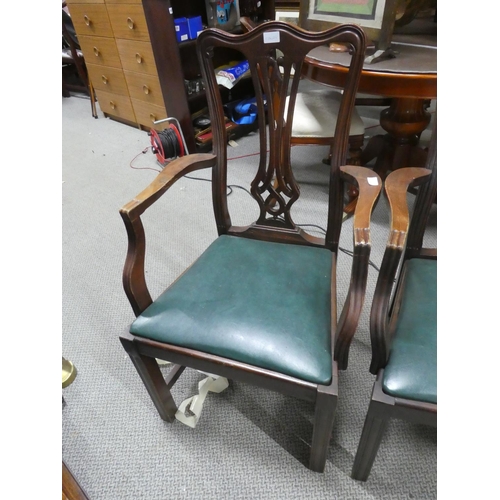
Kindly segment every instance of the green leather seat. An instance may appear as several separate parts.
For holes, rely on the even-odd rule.
[[[332,375],[331,322],[331,284],[332,254],[329,250],[298,245],[275,243],[223,235],[217,238],[192,266],[184,274],[135,320],[130,329],[133,334],[166,343],[195,349],[320,384],[330,384]]]
[[[437,404],[437,260],[412,259],[407,262],[402,301],[392,345],[389,360],[385,368],[382,384],[384,392],[393,396],[398,397]]]

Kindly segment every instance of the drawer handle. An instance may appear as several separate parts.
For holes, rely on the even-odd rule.
[[[151,119],[152,122],[155,122],[157,120],[156,115],[152,114],[154,113],[149,113],[151,114],[149,115]]]
[[[108,78],[104,75],[102,75],[102,81],[104,84],[108,84]]]
[[[90,26],[91,22],[90,18],[86,15],[83,16],[85,24],[88,26]]]
[[[138,64],[141,64],[143,60],[142,56],[138,53],[136,53],[135,56],[136,60]]]
[[[134,29],[135,25],[134,27],[134,22],[129,16],[127,19],[127,24],[130,30]]]
[[[143,90],[145,94],[149,94],[150,92],[150,90],[148,86],[147,85],[143,85]]]
[[[97,47],[94,46],[93,49],[93,51],[96,57],[99,57],[100,55],[100,53]]]
[[[110,106],[112,110],[113,108],[113,111],[116,107],[115,103],[112,101],[110,101]]]

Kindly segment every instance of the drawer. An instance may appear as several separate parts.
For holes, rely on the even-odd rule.
[[[94,88],[115,94],[123,95],[127,96],[128,94],[127,84],[122,70],[117,68],[108,67],[91,64],[87,64],[87,67],[91,82]]]
[[[140,100],[163,107],[164,103],[163,97],[159,80],[157,76],[133,72],[124,70],[124,73],[131,99],[132,98]]]
[[[150,42],[137,41],[124,39],[117,39],[116,43],[120,57],[122,66],[124,70],[132,71],[141,73],[145,73],[153,75],[157,75],[157,70],[152,49]]]
[[[142,4],[142,0],[105,0],[105,3],[108,4]]]
[[[150,39],[142,5],[120,4],[107,4],[107,8],[110,20],[113,30],[115,38],[124,38],[134,40],[148,41]]]
[[[93,35],[107,37],[113,37],[113,32],[106,7],[104,4],[95,4],[89,3],[87,4],[72,4],[68,6],[77,35]]]
[[[121,62],[116,43],[113,38],[109,38],[93,36],[79,36],[78,39],[84,55],[86,63],[121,68]]]
[[[165,107],[152,104],[132,98],[132,103],[137,122],[142,125],[158,130],[162,130],[169,127],[169,123],[167,122],[155,125],[153,122],[161,119],[167,118]]]
[[[136,122],[135,116],[131,102],[128,96],[117,95],[101,90],[96,90],[97,97],[99,106],[102,112],[107,114],[127,120],[132,122]]]

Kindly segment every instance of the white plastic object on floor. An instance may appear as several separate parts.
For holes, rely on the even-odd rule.
[[[187,426],[194,428],[198,422],[201,414],[204,402],[208,392],[220,393],[228,387],[228,380],[223,377],[219,377],[212,375],[199,382],[198,387],[199,394],[191,397],[183,401],[180,405],[175,415],[175,418]]]

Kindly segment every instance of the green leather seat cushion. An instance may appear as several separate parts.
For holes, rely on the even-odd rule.
[[[327,249],[290,244],[274,243],[224,235],[217,238],[188,270],[132,323],[130,330],[133,334],[166,343],[198,350],[274,371],[318,384],[330,384],[332,375],[331,324],[331,277],[332,253]]]
[[[388,363],[385,369],[382,383],[384,392],[392,396],[437,404],[437,260],[411,259],[406,264],[406,274],[403,285],[403,294]]]

